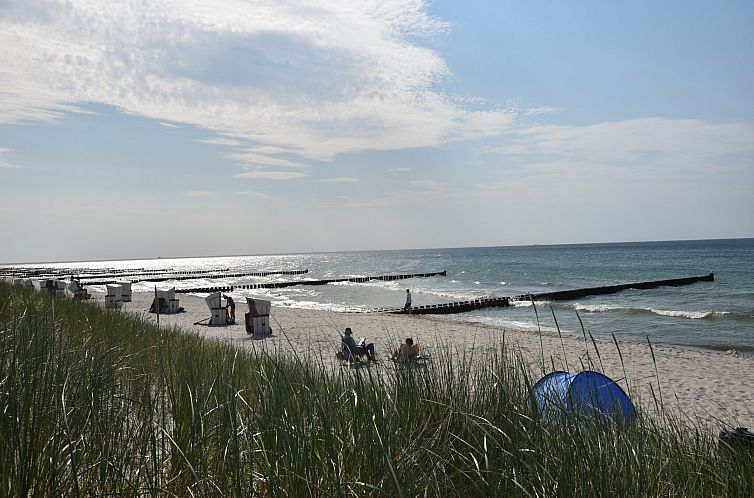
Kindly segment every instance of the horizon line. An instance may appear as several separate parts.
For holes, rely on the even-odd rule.
[[[730,237],[724,238],[690,239],[615,241],[554,243],[539,243],[504,245],[492,245],[445,247],[393,248],[395,249],[368,249],[333,251],[323,251],[268,253],[211,255],[138,257],[133,258],[77,260],[21,262],[2,262],[0,266],[39,265],[43,264],[100,263],[134,261],[155,261],[160,260],[214,258],[241,257],[281,256],[290,256],[308,254],[362,253],[369,252],[389,252],[433,250],[479,249],[496,248],[552,247],[608,245],[641,244],[684,242],[704,242],[750,240],[754,237]]]

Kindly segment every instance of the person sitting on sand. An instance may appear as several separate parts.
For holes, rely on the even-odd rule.
[[[418,345],[414,344],[413,339],[409,337],[405,339],[405,343],[401,344],[399,348],[393,354],[391,358],[397,361],[402,361],[413,360],[417,358],[418,354]]]
[[[352,332],[351,328],[346,328],[342,340],[343,345],[347,348],[350,353],[360,356],[366,355],[371,363],[376,361],[375,356],[374,344],[370,343],[365,345],[358,345],[352,336]]]
[[[223,296],[226,300],[226,304],[225,308],[229,310],[228,317],[230,321],[235,322],[235,303],[233,299],[233,298],[228,295],[223,295]]]

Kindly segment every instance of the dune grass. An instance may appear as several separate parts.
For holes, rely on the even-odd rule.
[[[545,424],[529,406],[531,380],[520,357],[502,342],[481,359],[440,351],[426,368],[345,369],[313,363],[289,356],[269,356],[247,352],[175,330],[160,330],[137,317],[105,310],[93,305],[43,297],[33,291],[0,283],[0,495],[5,496],[232,496],[297,497],[382,496],[387,497],[450,496],[753,496],[754,468],[751,458],[723,459],[717,453],[716,435],[673,419],[641,415],[633,427],[597,426],[581,419]]]

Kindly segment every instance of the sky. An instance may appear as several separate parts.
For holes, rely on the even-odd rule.
[[[754,1],[666,1],[605,2],[402,0],[162,0],[101,1],[95,0],[0,0],[0,263],[361,250],[754,237]]]

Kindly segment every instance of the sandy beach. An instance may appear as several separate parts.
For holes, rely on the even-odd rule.
[[[543,356],[548,372],[554,367],[560,370],[579,371],[591,360],[597,368],[620,382],[623,388],[630,391],[633,401],[651,412],[655,410],[654,397],[662,396],[664,407],[681,413],[691,421],[716,426],[725,425],[751,427],[754,423],[754,404],[752,394],[754,383],[754,357],[732,352],[708,352],[664,346],[618,341],[619,350],[612,341],[595,340],[599,355],[595,354],[595,345],[590,338],[553,334],[507,329],[492,326],[445,320],[437,317],[354,313],[340,313],[284,307],[272,307],[270,321],[274,335],[263,339],[252,339],[246,332],[243,324],[246,302],[237,302],[237,324],[223,327],[212,327],[195,323],[208,319],[209,313],[203,298],[182,294],[177,297],[185,311],[177,314],[160,316],[160,325],[173,325],[206,338],[232,344],[241,348],[288,353],[295,348],[299,353],[319,362],[336,364],[335,354],[339,347],[340,335],[345,327],[352,327],[355,338],[363,337],[374,343],[379,356],[384,360],[403,338],[411,337],[420,344],[426,353],[438,355],[443,347],[454,355],[477,355],[504,341],[518,350],[526,360],[535,378],[541,376]],[[156,315],[147,312],[153,296],[149,293],[133,293],[133,302],[124,304],[123,310],[147,316],[149,320],[156,321]],[[368,367],[376,370],[396,367],[387,360]],[[102,295],[95,297],[101,303]]]

